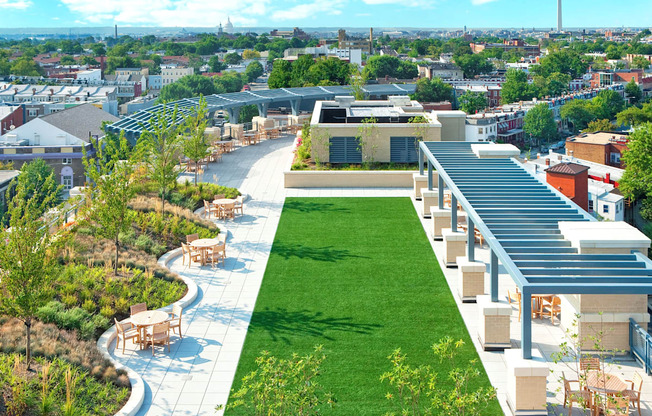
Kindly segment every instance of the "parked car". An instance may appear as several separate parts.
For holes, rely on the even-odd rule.
[[[243,91],[250,91],[251,89],[251,87],[247,84],[246,83],[243,87]]]

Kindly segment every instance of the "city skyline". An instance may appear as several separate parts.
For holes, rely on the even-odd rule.
[[[198,0],[168,0],[151,8],[154,3],[144,0],[0,0],[5,22],[16,28],[79,28],[117,25],[143,27],[214,27],[226,23],[228,16],[236,27],[353,27],[376,26],[386,27],[443,28],[479,27],[484,28],[517,27],[557,28],[557,2],[553,0],[541,1],[495,0],[430,1],[420,0],[335,0],[327,3],[313,0],[278,3],[267,0],[244,0],[237,2]],[[628,8],[614,8],[605,0],[579,0],[563,4],[563,27],[639,27],[652,20],[652,14],[645,0],[633,0],[627,3]]]

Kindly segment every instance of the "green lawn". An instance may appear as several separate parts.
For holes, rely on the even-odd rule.
[[[285,204],[233,386],[237,390],[243,376],[254,368],[254,359],[264,349],[280,357],[289,357],[293,351],[305,355],[317,344],[322,344],[327,357],[322,367],[321,384],[336,397],[338,403],[331,413],[341,415],[378,415],[395,409],[385,397],[390,385],[379,381],[380,375],[391,367],[387,356],[397,347],[401,347],[412,364],[432,364],[447,372],[448,367],[435,361],[430,345],[447,335],[467,342],[459,362],[478,357],[440,268],[410,200],[406,198],[288,198]],[[496,400],[482,415],[501,415],[500,408]],[[482,385],[489,386],[484,370],[481,379]],[[228,414],[244,414],[239,410]]]

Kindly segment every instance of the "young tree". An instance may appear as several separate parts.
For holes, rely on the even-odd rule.
[[[474,114],[486,108],[488,104],[485,94],[478,92],[469,91],[465,91],[458,99],[459,105],[459,109],[469,114]]]
[[[206,140],[204,132],[206,128],[208,111],[206,101],[202,96],[198,107],[194,108],[192,115],[186,118],[184,127],[186,133],[183,144],[183,154],[195,164],[195,168],[194,183],[197,184],[198,170],[198,166],[200,161],[209,155],[209,146]]]
[[[524,118],[524,131],[530,135],[538,139],[542,139],[547,142],[553,139],[557,136],[557,126],[555,122],[553,112],[548,108],[548,104],[542,103],[537,105],[528,111]]]
[[[643,94],[641,89],[635,81],[633,77],[625,86],[625,92],[626,96],[629,100],[630,104],[635,104],[639,102],[642,98]]]
[[[87,177],[91,180],[85,189],[85,195],[88,201],[86,214],[92,225],[96,234],[113,242],[115,247],[114,274],[118,276],[118,268],[120,244],[119,237],[120,233],[129,230],[134,218],[133,213],[128,206],[129,202],[135,197],[134,179],[136,155],[129,151],[129,145],[122,131],[117,141],[92,141],[96,153],[93,157],[85,153],[83,161]],[[122,161],[121,156],[132,153],[128,159]]]
[[[626,198],[642,201],[642,207],[640,211],[641,216],[647,220],[652,220],[652,122],[647,122],[637,127],[633,133],[629,135],[628,149],[623,154],[623,161],[626,167],[623,176],[620,181],[620,190]]]
[[[0,245],[0,263],[2,267],[0,274],[0,313],[15,317],[24,323],[26,330],[26,358],[28,369],[31,359],[31,328],[38,309],[52,299],[51,282],[57,260],[56,245],[62,243],[62,238],[54,239],[42,217],[42,213],[54,201],[55,193],[50,193],[40,200],[35,194],[31,194],[24,181],[18,181],[13,198],[8,194],[8,212],[10,216],[9,228],[0,230],[0,237],[4,243]],[[53,174],[46,178],[47,186],[56,186]]]
[[[363,162],[366,165],[374,164],[376,151],[378,146],[379,134],[379,129],[377,124],[378,120],[374,117],[370,117],[362,120],[362,123],[358,129],[358,133],[357,137],[358,141],[358,147],[362,154]]]
[[[177,166],[181,145],[181,138],[179,131],[180,120],[177,106],[172,109],[165,106],[155,114],[147,126],[143,126],[143,130],[138,144],[145,163],[148,168],[151,179],[157,184],[162,203],[162,215],[165,216],[165,201],[169,191],[175,184],[178,175]]]
[[[51,208],[58,205],[62,202],[62,187],[58,185],[54,177],[54,170],[42,159],[38,158],[31,162],[27,163],[22,166],[20,174],[15,182],[9,186],[9,191],[12,195],[16,186],[21,182],[24,186],[26,194],[28,198],[35,198],[36,204],[42,211],[37,214],[42,215]],[[7,222],[10,219],[6,218]]]
[[[365,78],[357,66],[356,64],[355,67],[352,68],[350,76],[349,84],[353,95],[356,100],[365,100],[365,94],[364,87],[366,83],[366,79]]]

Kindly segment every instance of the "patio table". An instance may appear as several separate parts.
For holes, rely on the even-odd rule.
[[[198,239],[191,242],[189,245],[200,250],[201,254],[201,262],[202,266],[206,264],[206,256],[205,256],[207,248],[213,247],[219,243],[219,239],[215,238],[201,238],[203,239]]]
[[[167,320],[169,315],[167,312],[154,310],[150,310],[146,311],[140,312],[131,316],[131,321],[138,329],[141,335],[141,349],[142,349],[145,336],[144,332],[147,327],[163,323]]]
[[[619,375],[611,373],[605,373],[593,370],[587,372],[586,381],[586,388],[590,391],[594,398],[592,401],[593,403],[592,415],[600,415],[600,409],[596,406],[595,396],[601,395],[610,396],[615,396],[621,393],[630,387],[630,385],[622,379]]]
[[[232,150],[233,142],[230,140],[222,140],[214,142],[214,144],[219,145],[222,150],[226,151],[230,151]]]

